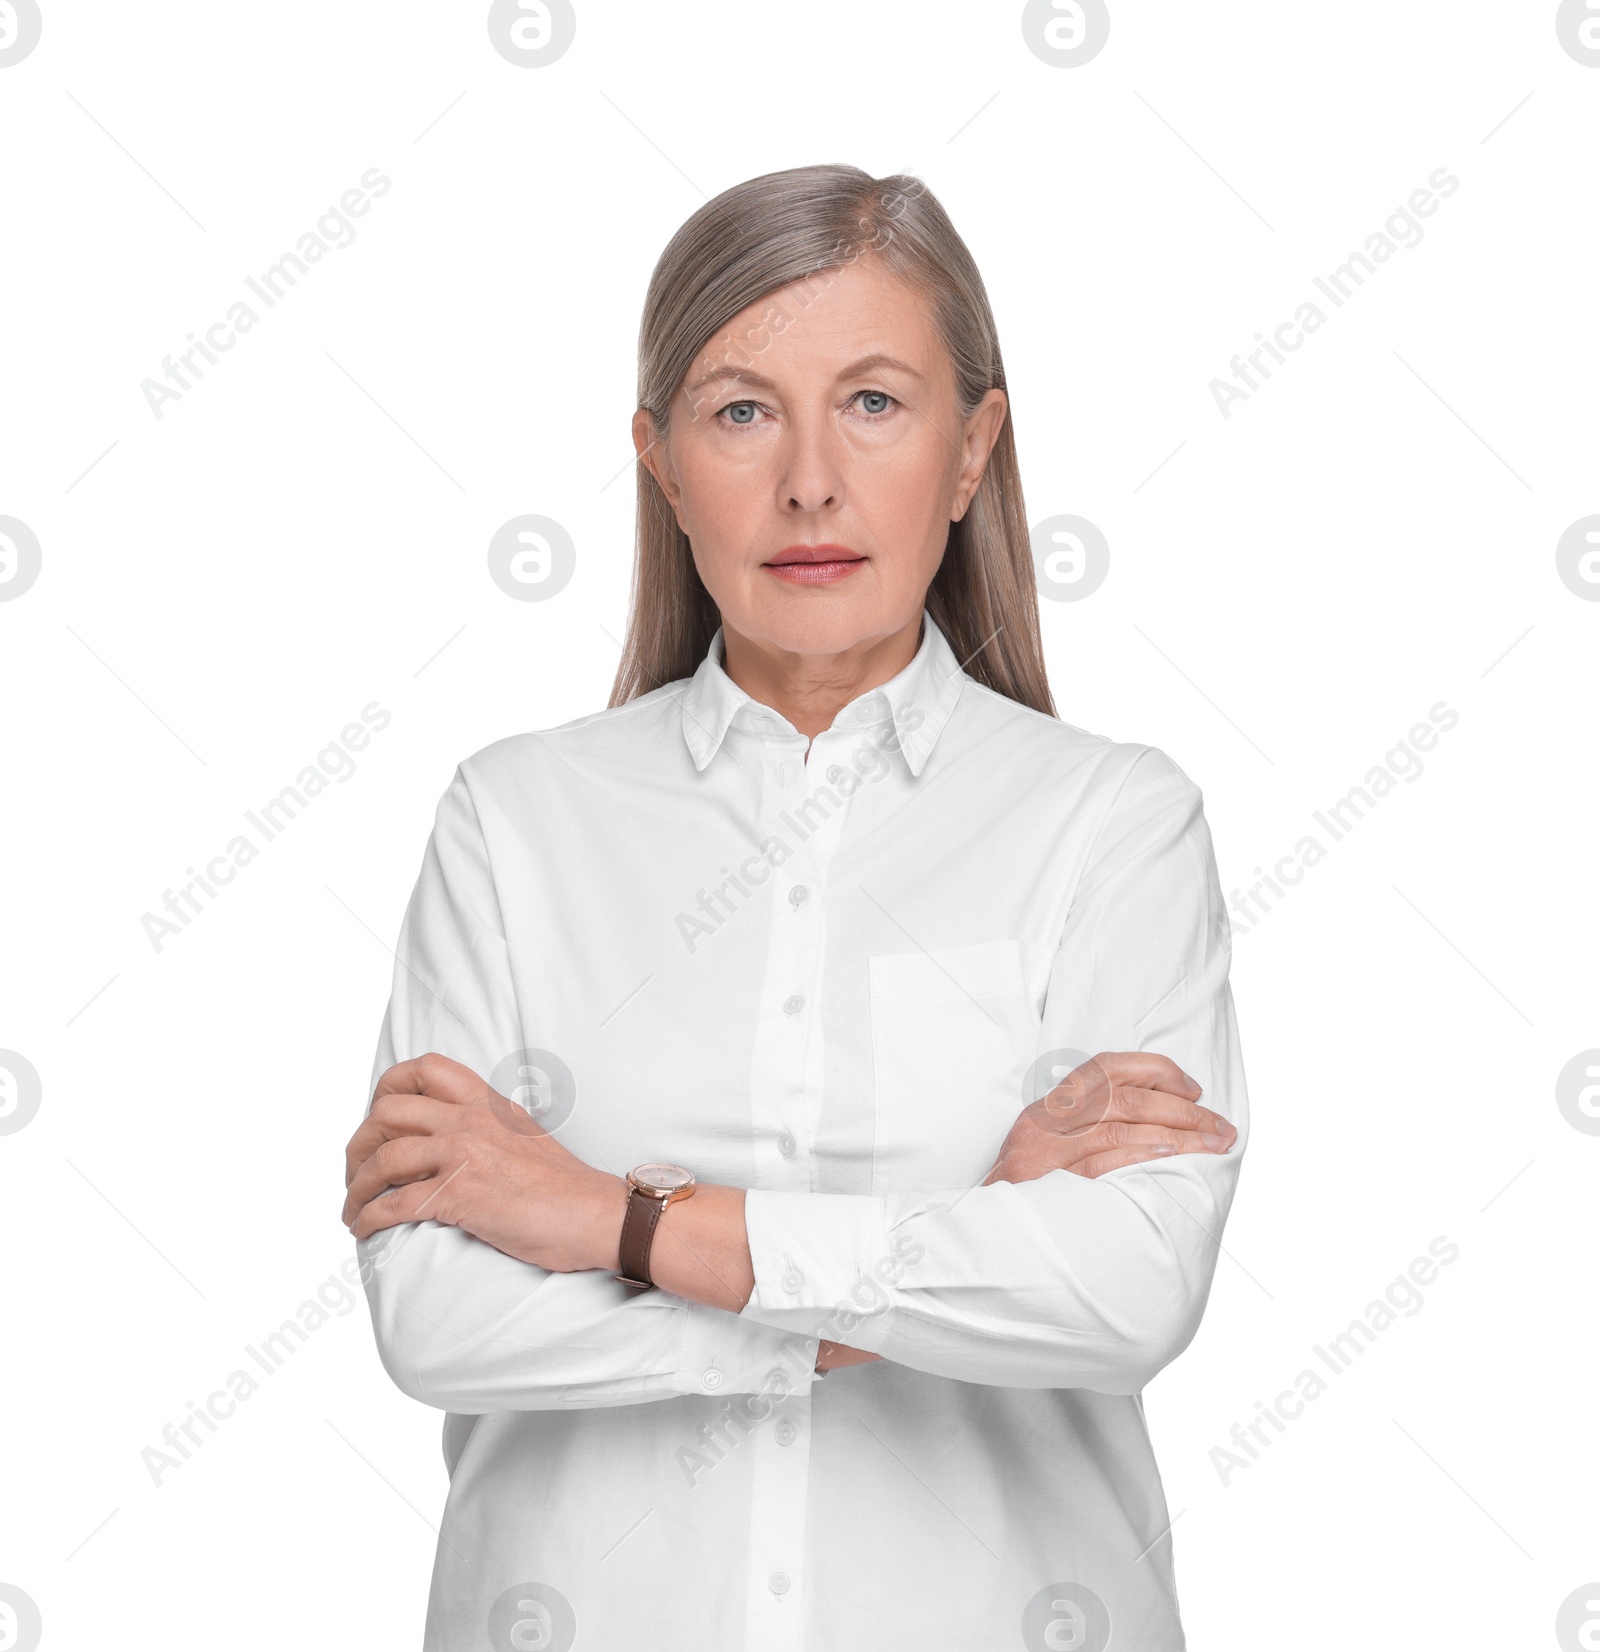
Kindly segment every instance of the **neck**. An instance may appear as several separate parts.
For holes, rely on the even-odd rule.
[[[920,607],[913,620],[890,634],[870,636],[840,651],[819,653],[785,648],[767,639],[750,638],[723,622],[722,666],[728,677],[753,699],[777,711],[810,740],[828,728],[844,705],[895,677],[914,659],[921,642],[922,618]]]

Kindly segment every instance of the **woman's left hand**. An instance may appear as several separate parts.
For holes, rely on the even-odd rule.
[[[1237,1138],[1237,1128],[1222,1115],[1197,1105],[1202,1088],[1169,1058],[1155,1052],[1103,1052],[1082,1063],[1050,1091],[1020,1112],[983,1184],[1032,1181],[1060,1168],[1092,1180],[1122,1167],[1180,1153],[1227,1153]]]
[[[429,1220],[460,1228],[512,1257],[557,1272],[617,1268],[619,1239],[628,1197],[626,1181],[582,1162],[515,1104],[462,1064],[433,1052],[388,1068],[378,1084],[372,1108],[347,1145],[345,1224],[359,1240],[392,1225]]]

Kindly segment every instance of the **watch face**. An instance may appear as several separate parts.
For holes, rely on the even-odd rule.
[[[644,1191],[665,1194],[693,1185],[694,1179],[692,1173],[682,1167],[670,1164],[654,1163],[639,1166],[631,1172],[630,1179],[639,1185]]]

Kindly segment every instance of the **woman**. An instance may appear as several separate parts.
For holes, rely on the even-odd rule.
[[[756,178],[711,201],[677,232],[653,273],[641,336],[638,554],[631,625],[611,707],[558,728],[502,739],[462,763],[445,794],[404,925],[369,1113],[347,1150],[347,1200],[384,1365],[405,1393],[442,1409],[450,1482],[428,1610],[426,1648],[914,1648],[1181,1648],[1167,1516],[1139,1392],[1195,1333],[1238,1171],[1247,1102],[1228,979],[1228,930],[1199,790],[1161,750],[1088,734],[1056,719],[1043,666],[1030,550],[994,322],[970,253],[920,182],[822,165]]]

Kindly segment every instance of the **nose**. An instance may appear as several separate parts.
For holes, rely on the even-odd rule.
[[[838,506],[843,500],[842,472],[835,437],[824,414],[807,412],[796,417],[787,435],[782,484],[786,506],[790,511],[804,513],[823,511]]]

